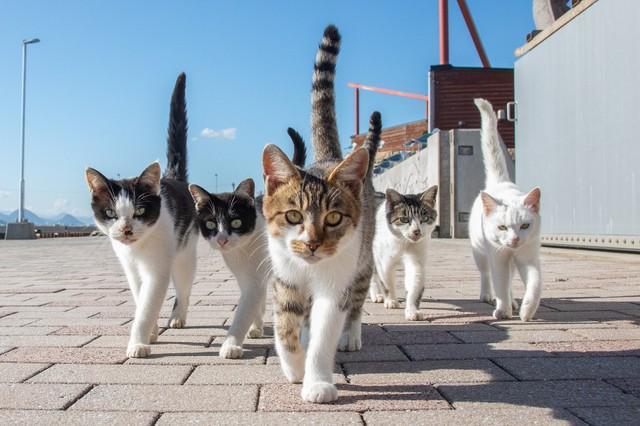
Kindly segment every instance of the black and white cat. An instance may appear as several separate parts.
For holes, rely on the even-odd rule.
[[[392,189],[387,189],[384,202],[378,208],[376,216],[376,230],[373,245],[373,251],[375,263],[375,270],[370,289],[370,298],[376,303],[384,302],[384,306],[390,310],[400,307],[396,296],[395,275],[398,264],[403,261],[405,273],[405,287],[407,292],[405,312],[405,318],[410,321],[423,320],[423,315],[419,309],[424,289],[426,276],[425,268],[429,243],[437,216],[435,205],[438,186],[433,186],[419,194],[402,194]]]
[[[176,291],[176,298],[168,327],[180,328],[185,326],[190,294],[196,268],[197,227],[195,223],[195,211],[188,188],[186,158],[187,126],[185,96],[186,77],[181,73],[176,82],[171,102],[170,122],[168,131],[167,168],[162,178],[159,162],[154,162],[137,177],[118,180],[109,179],[95,169],[89,168],[84,172],[91,195],[91,203],[97,227],[111,239],[112,246],[125,272],[136,306],[135,315],[126,354],[131,357],[147,357],[150,353],[149,343],[156,342],[158,333],[157,323],[162,304],[165,299],[169,282],[173,281]]]
[[[195,184],[189,186],[196,210],[196,220],[201,233],[210,246],[221,253],[227,266],[235,276],[241,291],[241,296],[233,321],[219,353],[221,358],[242,358],[242,345],[246,336],[257,339],[263,335],[263,319],[265,311],[267,285],[271,266],[268,253],[264,218],[262,212],[262,196],[255,197],[255,183],[250,177],[238,185],[234,192],[214,194]],[[293,163],[300,167],[304,166],[306,159],[306,149],[302,137],[293,129],[289,127],[288,132],[294,145]]]

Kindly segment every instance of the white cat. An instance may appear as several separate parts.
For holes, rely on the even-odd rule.
[[[475,103],[481,113],[482,123],[481,141],[486,177],[485,191],[480,192],[473,205],[470,217],[469,230],[474,259],[481,275],[480,301],[492,303],[495,297],[496,306],[493,315],[496,319],[506,319],[512,317],[513,309],[517,309],[517,303],[512,293],[511,282],[514,270],[517,268],[526,288],[519,314],[522,321],[527,321],[533,318],[539,306],[541,295],[541,273],[539,256],[541,219],[539,213],[541,192],[537,187],[527,193],[521,192],[515,184],[511,182],[507,168],[505,148],[500,139],[497,128],[497,119],[491,104],[483,99],[476,99]]]
[[[405,312],[405,318],[410,321],[423,320],[423,315],[419,308],[424,288],[426,276],[425,266],[430,238],[437,216],[435,206],[438,187],[432,186],[422,193],[403,195],[392,189],[387,189],[384,203],[378,207],[376,215],[376,230],[373,245],[375,271],[370,289],[370,297],[376,303],[384,302],[384,306],[389,309],[399,308],[399,303],[396,297],[395,280],[395,271],[398,263],[403,262],[405,271],[405,288],[407,292]]]

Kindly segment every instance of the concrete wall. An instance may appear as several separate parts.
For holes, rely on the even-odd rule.
[[[608,236],[629,236],[627,246],[640,243],[640,142],[635,128],[639,119],[640,84],[640,56],[637,49],[640,36],[640,0],[600,0],[515,62],[515,89],[517,104],[516,144],[517,182],[524,191],[540,185],[542,192],[543,233],[548,240],[558,236],[579,240],[597,240],[598,245],[617,240]]]

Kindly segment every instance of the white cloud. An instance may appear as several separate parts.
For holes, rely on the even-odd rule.
[[[200,133],[200,137],[205,138],[220,138],[230,140],[236,139],[237,129],[235,128],[229,128],[218,130],[208,128],[204,128]]]
[[[70,204],[69,200],[61,198],[59,198],[54,201],[53,206],[53,212],[57,213],[61,213],[66,212],[69,208]]]

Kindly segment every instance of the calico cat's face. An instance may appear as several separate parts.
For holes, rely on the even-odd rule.
[[[273,243],[278,245],[282,251],[295,259],[300,259],[311,265],[338,254],[358,236],[355,231],[360,219],[362,183],[368,169],[368,152],[363,149],[357,150],[335,167],[330,167],[322,177],[318,177],[295,167],[281,150],[274,145],[269,145],[265,148],[263,159],[266,192],[263,204],[263,210],[267,223],[267,229]]]
[[[536,188],[520,199],[508,201],[498,201],[485,192],[481,192],[484,219],[483,226],[485,233],[489,239],[499,246],[511,249],[515,249],[526,244],[531,237],[539,233],[540,219],[539,210],[541,192]]]
[[[396,236],[401,237],[413,243],[419,242],[430,235],[435,225],[437,214],[435,207],[438,187],[433,185],[421,194],[411,194],[403,195],[392,189],[386,190],[386,205],[385,203],[387,222],[390,229]]]
[[[100,230],[114,240],[126,245],[134,244],[143,239],[153,227],[160,215],[161,204],[160,189],[161,170],[160,165],[156,162],[147,167],[138,178],[115,180],[108,179],[95,169],[88,168],[85,173],[86,180],[92,197],[91,204],[96,224]]]
[[[202,235],[213,248],[224,252],[228,252],[245,245],[255,229],[257,215],[256,215],[254,195],[254,183],[252,179],[247,179],[240,183],[233,193],[212,194],[197,185],[190,185],[189,189],[194,200],[196,208],[196,219]]]

